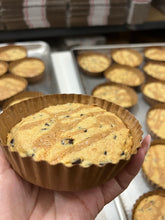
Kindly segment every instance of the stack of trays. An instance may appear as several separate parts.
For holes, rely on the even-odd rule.
[[[10,30],[39,28],[58,27],[65,27],[65,23],[66,5],[65,0],[60,1],[58,0],[45,0],[43,1],[39,0],[35,1],[29,0],[28,1],[22,0],[15,1],[9,0],[2,0],[1,3],[1,17],[2,25],[3,23],[5,29]]]
[[[126,0],[111,1],[107,0],[102,1],[98,0],[86,0],[82,2],[83,1],[70,0],[69,3],[69,9],[67,17],[68,22],[68,26],[88,26],[109,25],[116,25],[123,24],[126,22],[128,11],[128,1]]]

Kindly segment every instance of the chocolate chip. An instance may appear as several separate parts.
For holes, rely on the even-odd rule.
[[[80,114],[80,116],[83,116],[85,114]]]
[[[73,165],[77,164],[81,164],[82,160],[80,158],[72,162]]]
[[[117,136],[115,135],[114,134],[113,139],[117,139]]]
[[[121,156],[125,155],[125,154],[124,150],[120,155]]]
[[[85,129],[84,132],[87,132],[87,129]]]
[[[33,157],[36,155],[33,153],[32,156]]]
[[[67,115],[65,116],[63,117],[65,118],[69,118],[71,116]]]
[[[99,163],[100,166],[103,166],[107,163]]]
[[[14,139],[11,139],[10,144],[13,148],[14,146]]]
[[[104,155],[107,155],[107,151],[104,151]]]
[[[74,141],[74,139],[70,138],[65,139],[61,140],[61,144],[64,145],[73,145]]]
[[[47,123],[45,123],[45,126],[51,126]]]

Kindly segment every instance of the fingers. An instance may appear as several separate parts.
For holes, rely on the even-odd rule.
[[[149,146],[150,144],[150,139],[151,139],[150,135],[147,135],[144,139],[141,145],[141,147],[138,151],[136,155],[133,156],[133,157],[123,170],[119,174],[116,178],[116,179],[123,190],[127,187],[134,177],[136,176],[140,169],[142,165],[146,154]]]
[[[141,145],[141,147],[138,151],[136,155],[134,155],[130,161],[125,167],[115,178],[104,184],[101,188],[102,192],[104,196],[105,204],[106,204],[111,201],[117,196],[121,193],[127,188],[129,184],[137,174],[139,171],[142,165],[150,143],[150,139],[151,139],[150,135],[147,135],[144,139]]]

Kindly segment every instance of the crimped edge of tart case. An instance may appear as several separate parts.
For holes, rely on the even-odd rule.
[[[24,78],[30,83],[34,83],[41,79],[44,75],[45,67],[45,62],[44,64],[43,60],[40,59],[35,57],[28,57],[14,61],[9,64],[9,72],[15,75],[17,75]],[[32,77],[27,75],[25,76],[21,76],[18,74],[16,73],[18,72],[13,71],[13,67],[27,60],[28,60],[30,60],[28,61],[35,60],[40,61],[44,66],[44,67],[43,71],[39,72],[37,75],[33,76]]]
[[[24,46],[18,45],[9,45],[1,47],[0,48],[0,54],[2,50],[3,53],[3,51],[8,50],[15,48],[19,49],[23,51],[24,51],[24,56],[18,58],[12,59],[6,59],[1,57],[0,60],[8,62],[15,61],[26,57],[27,55],[27,50]]]
[[[152,130],[148,124],[147,118],[148,120],[148,115],[150,112],[150,111],[158,109],[164,109],[165,111],[165,104],[157,104],[155,105],[154,105],[151,107],[150,108],[147,112],[146,117],[146,127],[149,134],[151,134],[152,138],[155,139],[160,139],[165,140],[164,138],[162,138]]]
[[[0,71],[0,77],[4,75],[8,70],[9,65],[7,65],[9,64],[5,61],[0,60],[0,62],[4,67],[4,71]]]
[[[151,61],[164,62],[165,62],[165,58],[164,60],[158,59],[148,58],[150,57],[146,56],[146,51],[147,51],[154,48],[161,49],[162,47],[165,51],[165,47],[159,46],[152,46],[148,47],[143,50],[144,58],[146,62]]]
[[[155,61],[148,61],[148,62],[144,64],[143,69],[143,71],[147,77],[147,80],[157,80],[163,82],[165,82],[165,78],[163,79],[157,78],[159,77],[155,77],[151,75],[150,76],[150,72],[149,74],[146,70],[144,70],[145,67],[151,63],[163,65],[165,66],[165,62]]]
[[[143,176],[148,183],[156,189],[160,189],[165,190],[165,188],[164,188],[160,185],[151,180],[146,173],[142,164],[142,172]],[[156,146],[154,145],[162,144],[160,145],[165,145],[165,140],[161,139],[156,139],[152,141],[150,145],[150,148]]]
[[[112,62],[111,58],[106,55],[106,54],[98,52],[90,51],[85,51],[87,52],[83,52],[77,55],[77,62],[82,72],[86,74],[87,75],[96,77],[102,75],[105,70],[110,66]],[[109,61],[109,65],[101,71],[94,71],[96,72],[89,71],[85,69],[80,65],[79,60],[83,57],[89,55],[93,55],[96,54],[102,56]]]
[[[159,80],[148,79],[146,82],[141,85],[141,91],[143,95],[145,101],[151,106],[153,106],[159,104],[165,104],[165,102],[160,101],[149,97],[150,96],[145,95],[143,91],[144,91],[145,85],[146,87],[149,83],[156,82],[154,83],[158,82],[161,83],[165,85],[165,82],[163,82]]]
[[[134,54],[139,58],[139,62],[137,62],[137,63],[133,65],[125,64],[126,65],[133,67],[135,67],[140,66],[140,65],[143,61],[143,57],[141,53],[140,52],[133,49],[127,48],[119,48],[115,49],[112,49],[111,54],[112,60],[116,63],[122,65],[123,65],[120,61],[115,59],[114,57],[115,53],[117,53],[119,51],[124,50],[129,51],[129,52]]]
[[[161,189],[156,189],[158,190],[153,190],[145,193],[143,194],[138,198],[133,206],[132,213],[132,220],[134,220],[134,216],[136,209],[142,200],[150,196],[155,195],[159,195],[165,197],[165,191]]]
[[[10,98],[6,101],[4,101],[3,106],[3,110],[10,106],[11,106],[12,103],[17,100],[23,101],[25,101],[20,99],[29,98],[29,99],[32,98],[40,96],[43,96],[44,94],[44,93],[33,91],[24,91],[16,95],[11,98]]]
[[[115,64],[111,66],[104,72],[104,74],[105,78],[111,82],[122,84],[130,87],[134,88],[138,87],[144,83],[145,79],[143,72],[139,69],[135,67],[133,67],[126,65],[119,64]],[[123,82],[118,82],[114,81],[111,79],[107,77],[108,72],[114,69],[117,68],[121,68],[130,69],[133,71],[131,72],[136,71],[136,73],[138,76],[140,80],[140,83],[136,85],[131,84],[133,85],[131,85]]]
[[[121,107],[129,109],[136,105],[138,101],[138,97],[136,93],[133,88],[126,86],[127,85],[111,82],[104,82],[106,83],[102,83],[94,87],[91,93],[94,97],[94,93],[99,87],[103,87],[108,85],[111,86],[115,86],[121,88],[122,88],[129,91],[129,94],[131,94],[133,103],[132,105],[124,107],[122,105]]]
[[[48,95],[26,100],[20,103],[14,105],[10,107],[3,111],[0,115],[0,124],[3,126],[0,126],[0,144],[3,151],[7,159],[13,168],[22,178],[35,185],[45,188],[60,191],[77,191],[82,190],[100,185],[106,182],[118,174],[128,162],[130,160],[121,160],[116,164],[108,163],[103,166],[92,165],[85,168],[78,164],[68,167],[61,163],[55,165],[51,165],[45,161],[34,161],[32,157],[21,157],[18,152],[11,152],[7,146],[6,142],[6,138],[8,133],[13,126],[19,122],[22,118],[34,113],[35,113],[44,108],[53,105],[68,103],[80,103],[98,106],[106,110],[116,114],[126,125],[130,129],[133,140],[132,153],[130,159],[131,159],[133,155],[137,153],[137,149],[141,147],[142,134],[143,134],[141,126],[136,118],[127,110],[119,106],[102,99],[97,98],[92,96],[72,94],[56,94],[54,95]]]
[[[17,79],[23,82],[24,84],[24,88],[18,92],[13,95],[9,97],[4,99],[0,99],[0,106],[2,106],[4,102],[5,101],[9,99],[19,93],[25,90],[28,84],[27,80],[22,77],[17,76],[13,74],[6,74],[1,77],[0,78],[0,79],[9,77]]]

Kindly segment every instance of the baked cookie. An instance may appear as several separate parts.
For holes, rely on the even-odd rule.
[[[161,62],[157,62],[151,61],[149,62],[148,62],[144,65],[143,69],[144,71],[148,76],[153,78],[154,79],[158,80],[165,81],[165,63]]]
[[[82,53],[77,56],[77,60],[80,67],[84,72],[92,76],[95,76],[100,74],[108,68],[111,64],[111,59],[107,56],[105,54],[94,52],[85,52],[83,53]]]
[[[158,47],[149,47],[144,50],[144,54],[145,58],[149,59],[150,60],[161,61],[165,61],[165,47],[161,47],[157,46]]]
[[[143,57],[140,52],[137,51],[132,49],[122,48],[120,49],[115,49],[111,51],[111,55],[113,60],[117,63],[123,65],[127,65],[133,67],[139,66],[142,62],[143,61]]]
[[[112,82],[119,83],[129,86],[134,87],[140,86],[144,81],[145,80],[144,75],[139,69],[132,67],[124,65],[114,64],[116,65],[114,65],[110,67],[104,72],[104,76],[109,80]]]
[[[0,61],[0,76],[4,75],[8,70],[8,63],[4,61]]]
[[[21,59],[26,57],[27,55],[27,49],[25,47],[16,45],[10,45],[6,46],[0,47],[0,60],[9,62]]]

